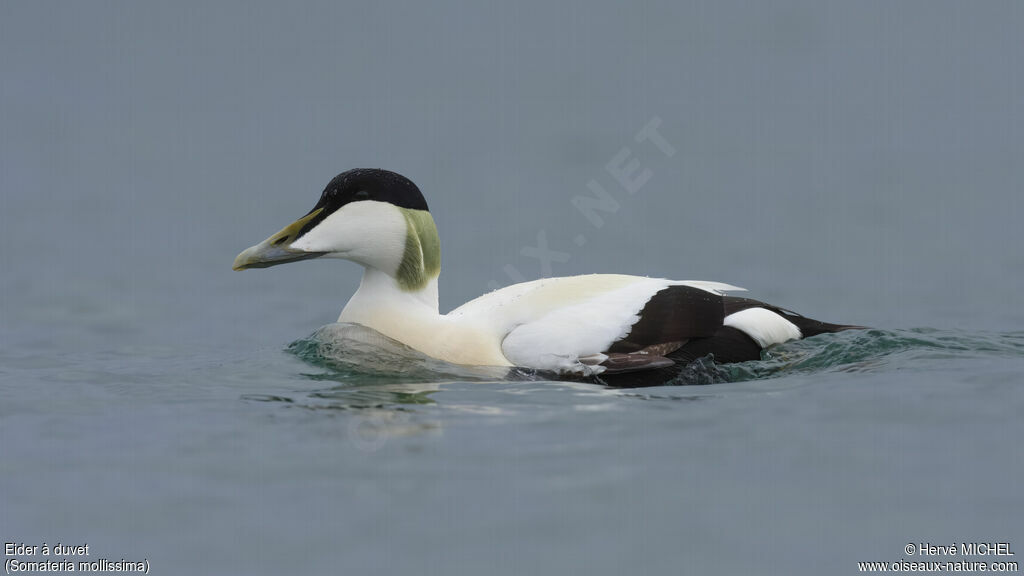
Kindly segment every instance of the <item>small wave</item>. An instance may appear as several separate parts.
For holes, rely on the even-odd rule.
[[[640,372],[622,378],[592,379],[594,383],[624,387],[709,384],[775,378],[789,375],[840,372],[880,371],[897,368],[932,367],[938,359],[980,359],[998,357],[1024,357],[1024,333],[969,332],[919,328],[906,330],[867,329],[825,334],[772,347],[762,352],[762,360],[735,364],[716,364],[710,356],[687,365],[663,369],[656,374]],[[434,383],[455,381],[538,380],[566,380],[550,373],[515,368],[455,365],[429,357],[373,330],[359,325],[337,323],[322,327],[308,337],[292,342],[286,350],[304,361],[329,371],[306,376],[313,379],[356,384]]]
[[[1024,357],[1024,333],[1002,333],[966,332],[925,328],[902,330],[854,330],[817,336],[788,343],[763,351],[761,361],[725,366],[729,371],[729,380],[753,380],[793,374],[809,374],[831,372],[868,372],[910,368],[931,369],[938,360],[964,360],[1000,357]]]
[[[435,359],[419,352],[374,330],[357,324],[337,323],[322,327],[309,336],[291,343],[286,350],[312,365],[330,370],[330,373],[313,377],[333,380],[348,379],[361,381],[378,380],[385,382],[436,382],[458,380],[478,381],[550,379],[551,374],[542,375],[538,372],[524,369],[493,366],[467,366],[454,364]]]

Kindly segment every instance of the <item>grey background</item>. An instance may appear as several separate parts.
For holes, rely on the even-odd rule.
[[[164,306],[187,311],[215,285],[228,284],[237,297],[212,308],[250,307],[262,290],[280,290],[286,280],[295,300],[312,303],[302,324],[330,317],[357,282],[359,268],[329,261],[240,276],[227,273],[233,255],[307,211],[332,175],[355,166],[379,166],[405,173],[420,185],[434,211],[444,242],[443,308],[451,308],[487,289],[488,282],[509,283],[501,268],[510,263],[531,279],[542,273],[536,261],[519,254],[545,229],[551,246],[573,255],[553,273],[617,272],[732,282],[800,311],[842,321],[889,326],[1020,326],[1020,271],[1022,151],[1021,6],[1016,3],[547,3],[503,5],[472,3],[137,4],[127,3],[4,3],[2,9],[2,213],[9,248],[0,253],[5,292],[59,304],[73,286],[39,274],[67,273],[107,294],[94,305],[124,307],[142,315]],[[635,198],[616,188],[602,167],[624,146],[630,146],[654,177]],[[623,204],[602,230],[595,230],[569,202],[595,178]],[[680,151],[673,159],[632,143],[632,135],[654,116],[662,118],[662,133]],[[580,232],[591,240],[582,250],[570,242]]]
[[[4,380],[0,539],[91,540],[111,557],[151,555],[163,570],[222,573],[344,567],[364,573],[408,572],[422,566],[479,573],[588,566],[592,572],[693,567],[704,573],[853,571],[853,560],[899,560],[904,541],[946,538],[1003,540],[1019,521],[1020,497],[1008,497],[1020,470],[1011,439],[1019,436],[1020,368],[1009,360],[980,377],[971,368],[931,372],[895,389],[893,373],[794,379],[692,393],[708,402],[613,404],[610,413],[575,408],[604,398],[555,387],[531,396],[488,396],[490,388],[459,385],[437,396],[444,436],[401,441],[370,455],[332,442],[349,420],[237,402],[247,392],[285,393],[311,385],[295,375],[313,370],[280,353],[284,344],[334,320],[360,276],[355,264],[315,261],[241,274],[229,270],[234,255],[308,211],[331,176],[350,167],[373,166],[400,171],[421,186],[438,223],[443,245],[442,308],[447,310],[509,279],[502,268],[510,264],[529,279],[542,274],[537,261],[521,254],[544,231],[551,248],[571,254],[553,273],[613,272],[731,282],[766,300],[821,319],[883,327],[1019,331],[1024,320],[1021,183],[1024,179],[1024,84],[1021,67],[1024,6],[1017,2],[580,2],[547,3],[3,2],[0,6],[0,375]],[[622,207],[597,230],[571,204],[593,178],[618,199]],[[626,145],[654,177],[630,197],[608,176],[604,165]],[[670,158],[632,138],[654,116],[677,153]],[[504,409],[503,427],[452,404]]]

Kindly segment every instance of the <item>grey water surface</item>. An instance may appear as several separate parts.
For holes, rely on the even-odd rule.
[[[4,2],[0,11],[0,542],[90,544],[90,558],[149,560],[152,574],[623,574],[853,574],[859,561],[907,561],[907,543],[1009,542],[1018,559],[1024,548],[1024,456],[1024,234],[1021,230],[1024,174],[1024,5],[1012,2],[834,2],[280,3]],[[623,390],[430,362],[332,323],[360,279],[357,265],[320,259],[241,273],[230,271],[233,256],[307,212],[331,176],[358,165],[403,172],[423,189],[442,238],[441,306],[445,311],[496,286],[541,276],[609,272],[729,282],[759,298],[822,320],[872,327],[773,347],[759,363],[693,366],[675,386]]]

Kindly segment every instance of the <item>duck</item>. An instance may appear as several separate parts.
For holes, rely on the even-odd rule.
[[[439,310],[438,283],[441,267],[440,236],[423,194],[409,178],[384,169],[352,169],[335,176],[325,187],[317,204],[306,214],[261,242],[244,250],[234,259],[233,270],[261,268],[316,258],[346,259],[364,267],[359,287],[344,306],[337,321],[364,326],[432,358],[459,365],[513,367],[578,378],[659,373],[709,357],[717,364],[760,360],[764,349],[792,340],[862,327],[817,321],[778,306],[731,294],[745,289],[721,282],[665,279],[621,274],[597,274],[543,278],[499,288],[443,314]]]

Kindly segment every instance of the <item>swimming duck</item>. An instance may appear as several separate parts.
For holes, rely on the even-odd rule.
[[[820,322],[756,300],[726,294],[744,289],[718,282],[672,280],[614,274],[597,274],[534,280],[495,290],[442,315],[438,308],[438,279],[441,261],[439,236],[425,200],[415,183],[394,172],[378,169],[353,169],[332,178],[311,211],[262,242],[241,252],[232,264],[235,270],[266,267],[318,257],[347,259],[365,267],[360,286],[342,310],[337,322],[361,324],[434,358],[462,365],[521,367],[582,377],[658,370],[713,355],[715,362],[727,363],[760,359],[763,348],[794,339],[858,327]]]

